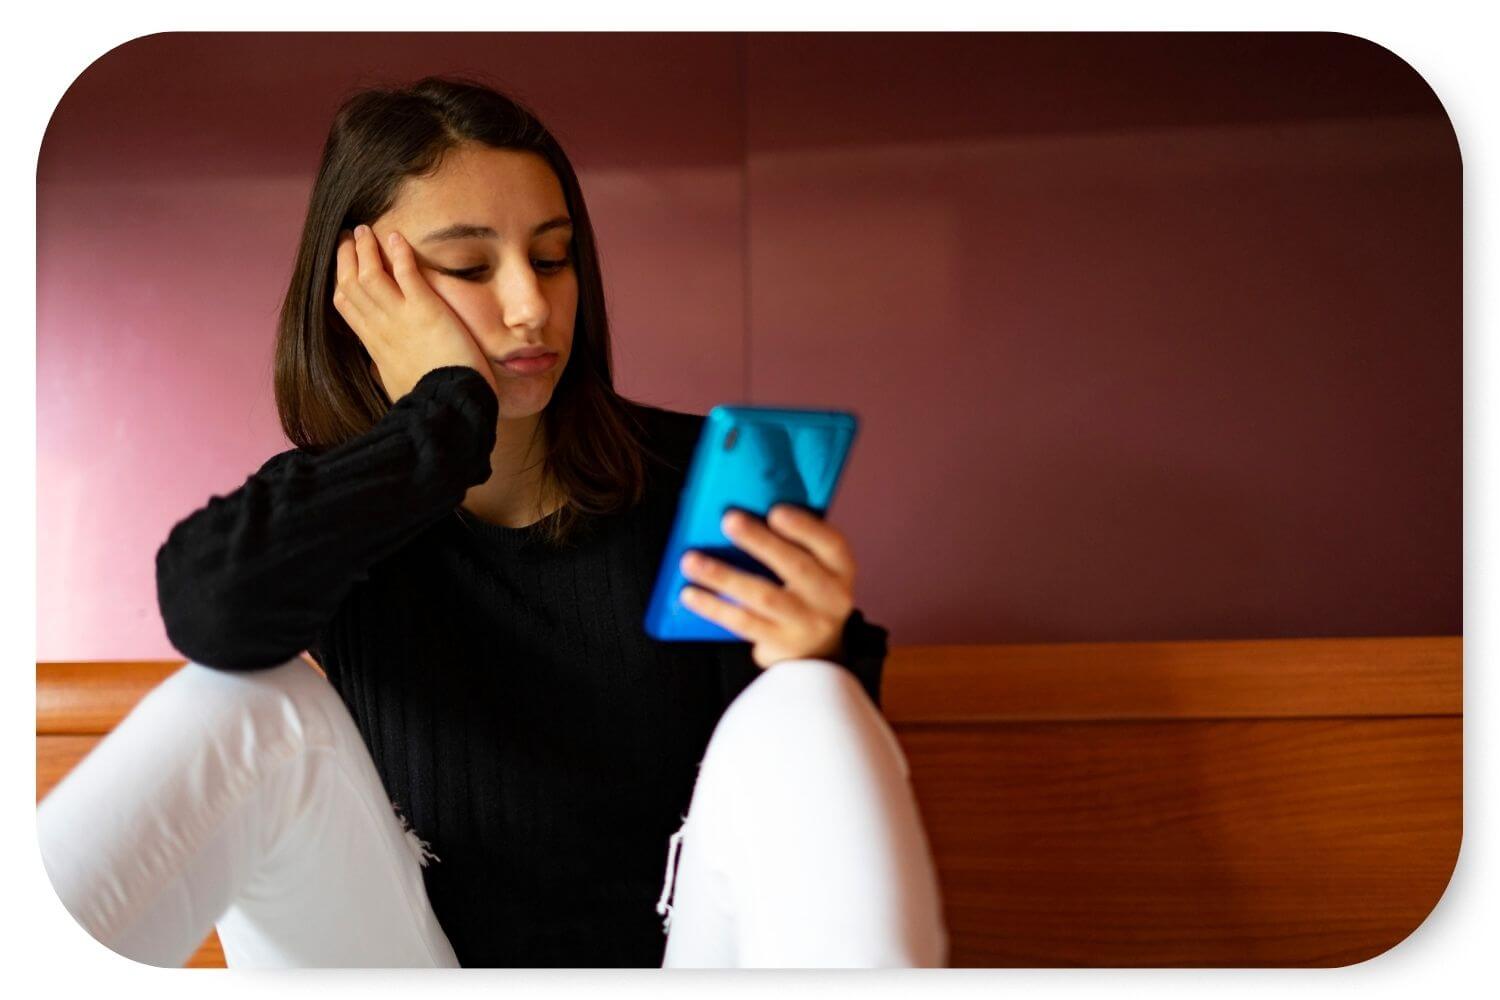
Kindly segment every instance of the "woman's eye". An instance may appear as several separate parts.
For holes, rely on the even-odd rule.
[[[472,268],[460,269],[440,269],[441,273],[464,280],[475,281],[482,280],[488,271],[488,266],[477,266]],[[566,258],[556,260],[532,260],[533,265],[539,270],[545,273],[554,273],[566,267],[571,262]]]
[[[487,268],[483,266],[458,270],[442,269],[441,273],[464,280],[477,280],[486,272]]]

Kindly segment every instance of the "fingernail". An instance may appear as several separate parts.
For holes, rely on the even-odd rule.
[[[387,238],[388,247],[393,248],[397,246],[399,238],[398,233],[392,231]]]

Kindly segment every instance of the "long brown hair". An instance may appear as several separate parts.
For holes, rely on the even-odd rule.
[[[288,289],[281,308],[274,362],[275,394],[280,421],[289,440],[299,448],[319,453],[367,432],[392,405],[371,371],[368,351],[331,304],[339,231],[373,221],[390,209],[404,178],[436,170],[444,154],[464,142],[537,153],[546,159],[559,180],[573,224],[572,259],[579,283],[572,353],[537,427],[547,432],[542,482],[553,481],[567,498],[563,507],[537,525],[537,533],[550,544],[566,544],[593,516],[635,505],[646,494],[645,456],[657,457],[644,442],[641,405],[616,393],[613,383],[611,345],[598,252],[584,197],[572,165],[559,143],[531,110],[517,100],[474,78],[426,77],[408,86],[360,90],[338,109],[324,145]]]

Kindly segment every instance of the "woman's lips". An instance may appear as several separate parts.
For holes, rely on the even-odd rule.
[[[550,369],[558,361],[558,356],[555,352],[532,358],[519,358],[501,363],[501,367],[510,372],[522,375],[536,374]]]

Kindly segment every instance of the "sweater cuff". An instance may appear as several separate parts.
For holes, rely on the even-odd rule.
[[[424,411],[437,408],[457,418],[458,424],[448,420],[433,425],[434,435],[428,443],[438,448],[453,447],[461,441],[473,449],[467,456],[468,465],[464,481],[466,487],[485,481],[491,474],[490,459],[496,440],[500,402],[488,381],[476,370],[468,366],[454,365],[433,369],[422,376],[410,392],[392,407]],[[436,430],[444,423],[449,427],[447,431]]]
[[[868,622],[860,609],[855,608],[844,622],[841,655],[832,661],[839,663],[855,675],[874,704],[880,708],[880,694],[884,662],[888,652],[888,630],[881,626]]]
[[[421,377],[406,398],[445,402],[457,409],[478,432],[488,430],[493,438],[498,418],[499,408],[498,399],[484,376],[470,366],[452,365],[432,369]]]

